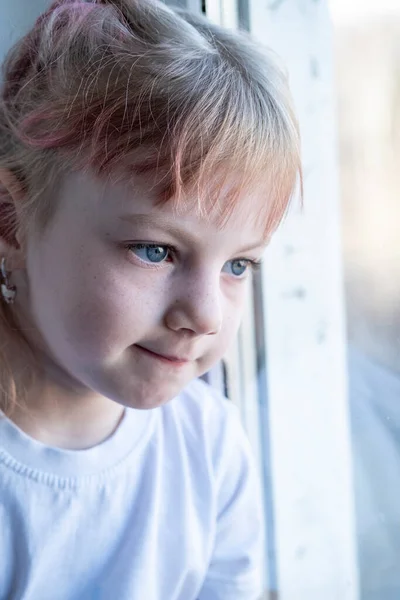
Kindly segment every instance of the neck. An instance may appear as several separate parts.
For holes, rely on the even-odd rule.
[[[46,445],[72,450],[85,449],[97,445],[106,439],[114,432],[121,420],[124,412],[124,407],[107,398],[71,381],[66,375],[53,366],[47,365],[47,371],[35,370],[35,377],[21,382],[26,390],[23,402],[15,404],[9,418],[25,433]]]
[[[7,345],[7,359],[16,378],[16,389],[24,391],[23,399],[12,407],[9,417],[23,432],[46,445],[72,450],[85,449],[99,444],[109,437],[119,425],[124,412],[124,407],[76,382],[50,359],[47,354],[36,349],[34,354],[30,349],[31,345],[26,341],[8,336]]]
[[[87,449],[100,443],[106,439],[114,432],[121,420],[124,410],[122,406],[100,395],[89,393],[85,395],[77,395],[70,391],[59,387],[51,381],[42,381],[35,388],[29,391],[23,406],[16,406],[12,413],[11,420],[27,434],[46,445],[72,450]]]

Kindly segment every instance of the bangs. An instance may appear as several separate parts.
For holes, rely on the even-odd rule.
[[[96,99],[85,106],[85,110],[72,104],[57,110],[44,107],[24,120],[21,129],[25,143],[43,150],[54,149],[59,158],[60,168],[89,169],[100,177],[128,179],[137,175],[147,175],[159,192],[161,202],[172,201],[176,210],[184,210],[188,198],[196,197],[198,213],[206,217],[210,210],[219,210],[221,222],[228,218],[238,199],[245,191],[262,186],[266,192],[265,214],[261,217],[266,220],[266,233],[275,230],[284,215],[297,182],[301,177],[299,138],[295,119],[278,117],[281,108],[265,97],[244,85],[230,79],[225,72],[211,87],[204,79],[187,95],[185,100],[173,105],[173,98],[154,94],[140,99],[130,97],[132,91],[128,88],[109,90],[108,102],[101,105]],[[232,175],[237,185],[226,190]],[[88,85],[83,96],[93,96],[93,92]]]
[[[301,173],[299,134],[285,77],[270,55],[262,53],[248,39],[213,26],[204,19],[156,5],[132,3],[131,12],[123,13],[110,5],[60,2],[47,19],[38,22],[47,34],[46,52],[50,52],[45,67],[39,51],[36,75],[31,80],[42,93],[24,100],[25,87],[18,97],[30,110],[26,110],[14,129],[25,148],[31,149],[32,163],[43,181],[44,164],[56,166],[59,171],[70,169],[89,169],[101,177],[130,179],[139,174],[150,175],[160,192],[160,202],[171,201],[177,210],[184,209],[189,197],[196,196],[198,212],[206,217],[210,209],[218,210],[222,221],[228,218],[240,195],[258,185],[266,189],[265,219],[267,232],[273,231],[282,219]],[[237,183],[225,192],[230,175]]]

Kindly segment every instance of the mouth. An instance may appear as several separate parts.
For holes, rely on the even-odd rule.
[[[190,363],[191,361],[185,358],[171,355],[166,355],[158,353],[143,347],[139,345],[135,345],[135,348],[154,359],[167,364],[172,367],[181,367]]]

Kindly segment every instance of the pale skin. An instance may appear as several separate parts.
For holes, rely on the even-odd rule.
[[[0,256],[6,256],[12,280],[18,290],[13,310],[30,343],[44,368],[35,388],[28,390],[26,410],[17,410],[12,418],[20,428],[43,443],[69,449],[88,448],[106,439],[118,425],[125,407],[152,409],[171,400],[193,379],[204,373],[224,355],[238,330],[245,294],[245,281],[251,271],[251,261],[260,261],[265,245],[265,221],[261,216],[268,200],[261,189],[242,194],[229,218],[222,226],[216,212],[208,211],[207,218],[198,214],[195,196],[188,198],[185,210],[176,214],[171,204],[157,205],[155,195],[146,181],[137,179],[132,186],[103,182],[88,174],[70,172],[57,190],[57,210],[42,233],[32,228],[19,250],[0,238]],[[24,200],[18,186],[8,172],[0,171],[0,183],[17,207]],[[14,361],[18,362],[18,348],[10,349]]]

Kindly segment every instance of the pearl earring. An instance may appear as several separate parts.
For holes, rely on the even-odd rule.
[[[0,267],[1,281],[1,294],[4,300],[8,304],[13,304],[15,300],[16,294],[16,287],[11,285],[9,279],[9,274],[6,269],[4,256],[1,261]]]

